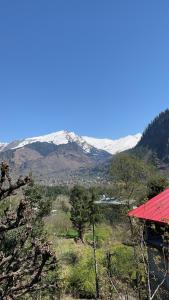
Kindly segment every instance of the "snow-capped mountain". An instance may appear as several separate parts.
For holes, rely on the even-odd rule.
[[[2,151],[7,147],[8,143],[0,143],[0,151]]]
[[[114,154],[130,149],[135,147],[140,140],[142,135],[139,133],[135,135],[129,135],[125,137],[116,140],[106,139],[100,139],[84,136],[83,137],[84,140],[89,144],[94,147],[98,149],[103,150],[113,155]]]
[[[34,137],[30,138],[26,138],[26,139],[18,143],[19,144],[11,149],[15,149],[20,148],[33,143],[39,142],[44,143],[42,142],[51,143],[57,145],[62,145],[67,144],[70,142],[74,142],[76,143],[83,148],[84,151],[89,152],[90,152],[91,147],[83,138],[83,137],[77,135],[73,132],[63,131],[60,131],[56,132],[42,136]]]
[[[113,154],[132,148],[137,144],[141,137],[141,134],[125,137],[117,140],[105,139],[100,139],[84,136],[79,136],[72,132],[64,131],[58,131],[58,132],[36,137],[28,138],[18,141],[14,141],[8,144],[0,144],[0,161],[5,160],[9,161],[10,168],[14,176],[25,175],[31,171],[36,181],[44,182],[46,184],[59,184],[68,183],[73,184],[76,182],[77,178],[83,181],[83,178],[91,178],[92,175],[95,179],[100,177],[100,170],[104,170],[103,165],[107,165]]]
[[[0,151],[3,151],[7,149],[18,149],[31,144],[39,142],[40,143],[48,143],[56,145],[64,145],[73,142],[77,143],[85,152],[89,153],[91,152],[93,147],[99,150],[102,150],[107,152],[113,155],[114,154],[130,149],[136,146],[136,145],[140,140],[142,135],[139,133],[135,135],[131,135],[115,140],[103,138],[102,139],[85,136],[79,136],[74,133],[74,132],[63,131],[59,131],[53,133],[41,136],[29,138],[27,138],[21,141],[15,142],[17,143],[12,142],[11,144],[0,144]]]

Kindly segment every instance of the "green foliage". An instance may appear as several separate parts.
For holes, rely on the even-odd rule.
[[[110,170],[114,184],[114,192],[116,196],[128,200],[128,209],[130,209],[131,204],[130,200],[134,201],[134,199],[137,203],[145,201],[147,198],[147,185],[148,187],[148,193],[153,192],[153,189],[159,191],[163,190],[164,186],[166,186],[166,181],[164,177],[160,175],[158,170],[153,166],[144,162],[143,160],[139,159],[132,155],[124,154],[123,153],[117,155],[112,161],[111,168]]]
[[[168,185],[168,181],[167,181],[166,177],[165,177],[161,175],[154,175],[156,176],[152,176],[152,179],[151,177],[147,184],[147,198],[150,199],[162,192]]]
[[[114,183],[114,194],[117,198],[121,198],[128,201],[127,206],[129,210],[131,206],[130,200],[134,200],[138,197],[138,193],[139,195],[143,193],[144,195],[145,186],[144,188],[143,182],[147,174],[145,166],[143,162],[135,157],[130,155],[121,153],[121,154],[116,155],[112,160],[110,167],[110,172],[112,180]]]
[[[59,237],[67,237],[72,238],[77,237],[77,232],[76,230],[72,228],[72,224],[70,220],[70,216],[64,212],[62,211],[56,211],[56,213],[52,214],[47,218],[45,220],[45,227],[47,231],[50,235],[55,235]]]
[[[111,271],[114,277],[115,276],[116,276],[122,280],[126,280],[129,281],[135,279],[135,266],[133,252],[132,248],[127,246],[121,245],[116,245],[118,246],[113,246],[111,250]]]
[[[101,212],[102,220],[103,221],[114,226],[118,224],[122,224],[122,223],[126,222],[127,219],[126,210],[124,210],[124,206],[114,206],[113,208],[111,204],[107,205],[109,204],[105,205],[100,208]]]
[[[98,198],[98,194],[97,189],[93,188],[87,189],[81,186],[75,186],[72,190],[70,196],[71,211],[70,209],[71,218],[70,218],[75,229],[77,230],[79,238],[83,241],[83,238],[86,228],[88,228],[91,224],[99,222],[100,216],[98,208],[95,204],[95,202]]]
[[[95,298],[95,277],[94,266],[93,251],[91,247],[86,244],[74,244],[67,240],[62,240],[58,243],[62,243],[58,247],[56,251],[60,248],[61,254],[60,259],[62,263],[63,270],[64,283],[66,290],[66,292],[78,298],[92,299]],[[109,286],[109,281],[107,277],[107,265],[106,252],[109,250],[112,255],[111,258],[111,270],[112,278],[113,282],[116,282],[116,287],[124,292],[124,284],[127,284],[131,288],[135,281],[136,277],[136,272],[134,259],[133,255],[133,251],[132,247],[125,246],[121,244],[110,246],[110,241],[107,233],[106,232],[108,228],[107,227],[105,231],[99,227],[100,238],[104,238],[105,243],[101,245],[101,248],[97,249],[96,256],[97,254],[97,259],[99,274],[100,289],[105,293],[108,292]],[[141,266],[140,271],[142,277],[143,274],[143,270]]]
[[[68,187],[66,186],[62,186],[58,185],[60,186],[43,186],[42,189],[43,190],[45,191],[46,196],[54,199],[59,195],[64,195],[68,196],[70,195],[70,191]]]
[[[31,202],[31,206],[36,210],[37,214],[37,215],[40,219],[50,214],[52,207],[52,200],[51,198],[47,196],[47,192],[43,187],[35,185],[33,185],[26,189],[25,194],[29,198]]]
[[[52,210],[62,211],[68,215],[70,215],[71,206],[69,202],[69,197],[65,195],[60,194],[62,195],[57,196],[55,200],[52,203]]]
[[[70,239],[77,239],[78,238],[78,234],[77,231],[71,228],[72,229],[67,230],[66,234],[65,232],[60,234],[60,235],[57,236]]]
[[[165,111],[160,113],[148,126],[145,130],[144,132],[141,140],[138,144],[136,148],[137,148],[141,147],[150,149],[157,157],[157,159],[166,160],[168,161],[169,149],[169,134],[168,130],[169,126],[169,109],[165,110]]]
[[[100,222],[103,216],[101,214],[101,210],[100,210],[98,205],[95,204],[95,201],[97,201],[99,197],[99,192],[97,188],[95,187],[93,187],[89,189],[90,197],[89,202],[88,206],[89,204],[89,220],[90,224],[95,224],[99,222],[99,220]]]
[[[83,187],[79,186],[75,186],[72,190],[70,196],[71,212],[71,218],[70,218],[74,227],[77,231],[78,233],[79,239],[83,241],[83,236],[86,228],[89,224],[90,220],[90,214],[89,203],[91,199],[89,191],[88,191]]]
[[[134,156],[122,153],[117,155],[112,159],[111,167],[110,165],[110,171],[112,178],[113,182],[117,182],[122,184],[123,186],[124,184],[126,188],[130,189],[147,178],[151,171],[151,166],[147,166],[144,161],[139,159]]]
[[[108,244],[112,239],[112,230],[111,226],[107,225],[104,223],[100,224],[98,224],[95,229],[95,236],[97,247],[101,247],[105,244]],[[90,242],[90,244],[93,240],[93,237],[91,232],[90,232],[85,235],[85,241]]]
[[[95,297],[95,275],[94,268],[93,255],[91,250],[89,249],[83,249],[83,254],[80,258],[76,265],[72,268],[69,279],[69,288],[72,294],[81,298],[86,298],[91,299]]]

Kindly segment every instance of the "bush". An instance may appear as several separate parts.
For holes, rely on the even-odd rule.
[[[84,298],[93,299],[95,296],[95,277],[93,261],[92,250],[90,249],[84,249],[83,254],[75,266],[73,266],[70,275],[68,282],[69,280],[69,288],[72,294],[76,297],[76,296]]]
[[[112,239],[112,230],[111,226],[104,224],[100,224],[96,226],[95,234],[96,238],[97,246],[100,247],[106,242],[107,242]],[[90,243],[93,241],[93,237],[91,232],[85,235],[85,240]]]
[[[136,279],[134,278],[135,270],[135,266],[133,253],[133,249],[130,247],[122,245],[116,245],[111,248],[111,270],[112,274],[117,277],[121,279],[121,280],[130,281],[133,279]]]

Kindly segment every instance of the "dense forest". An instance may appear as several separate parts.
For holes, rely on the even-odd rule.
[[[142,137],[140,141],[137,145],[135,149],[137,150],[141,149],[145,152],[151,151],[152,156],[157,163],[157,160],[169,163],[169,109],[165,110],[165,111],[160,113],[148,126],[145,130]]]

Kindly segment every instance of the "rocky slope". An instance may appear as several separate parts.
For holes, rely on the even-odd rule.
[[[27,174],[30,170],[38,181],[47,181],[47,183],[57,183],[75,181],[78,176],[89,173],[88,170],[92,169],[105,162],[111,158],[113,153],[114,154],[134,147],[140,139],[142,135],[129,136],[115,141],[108,139],[99,139],[83,136],[79,136],[72,132],[64,131],[61,131],[42,136],[29,138],[19,141],[14,141],[8,144],[0,144],[0,160],[5,160],[9,161],[12,170],[15,175]]]

